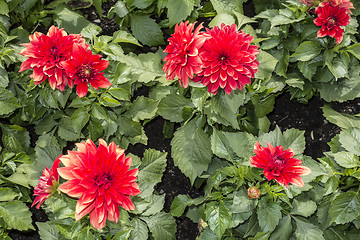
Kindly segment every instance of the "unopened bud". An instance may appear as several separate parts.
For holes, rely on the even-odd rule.
[[[260,194],[260,190],[257,187],[253,186],[254,187],[250,187],[248,190],[248,198],[252,199],[256,199],[259,198]]]

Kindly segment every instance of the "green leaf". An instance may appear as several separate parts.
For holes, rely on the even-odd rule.
[[[234,10],[235,11],[241,13],[243,12],[243,0],[212,0],[210,1],[217,14],[225,13],[232,14]]]
[[[56,219],[65,219],[71,217],[73,218],[75,213],[75,209],[76,201],[64,195],[59,195],[57,192],[50,197],[46,199],[46,205],[45,209],[52,212],[55,215]]]
[[[87,98],[88,97],[85,97],[81,98],[75,98],[69,106],[71,108],[78,108],[86,106],[92,104],[93,101]]]
[[[0,87],[2,88],[6,88],[8,86],[9,82],[9,78],[8,73],[5,69],[1,67],[1,64],[0,67]]]
[[[204,202],[205,198],[206,197],[200,197],[193,199],[186,195],[180,194],[175,197],[172,203],[170,210],[171,214],[176,217],[180,217],[184,212],[185,208],[188,206],[194,205],[198,205],[203,202]]]
[[[139,96],[130,106],[127,111],[125,115],[131,118],[135,121],[139,121],[147,119],[152,119],[156,114],[157,109],[159,102],[143,96]]]
[[[279,222],[279,223],[273,232],[270,237],[270,240],[289,239],[290,239],[292,231],[291,217],[289,215],[285,215]]]
[[[316,211],[317,207],[316,203],[315,202],[311,200],[305,199],[300,200],[294,199],[293,204],[293,208],[291,214],[298,215],[305,217],[309,217]]]
[[[172,122],[181,122],[184,120],[182,114],[183,108],[186,107],[191,107],[192,105],[190,100],[186,98],[181,95],[173,94],[169,94],[163,98],[160,102],[158,106],[158,114],[164,118]]]
[[[131,95],[130,97],[130,92],[126,91],[125,89],[119,88],[113,88],[108,91],[114,98],[115,98],[122,101],[130,101]]]
[[[304,137],[305,131],[292,128],[287,130],[283,133],[284,139],[286,144],[283,145],[284,149],[289,148],[293,149],[294,155],[302,154],[304,151],[306,147],[305,136]]]
[[[304,90],[304,83],[305,85],[304,79],[299,76],[291,77],[291,76],[289,73],[288,76],[289,78],[285,80],[286,84],[287,84],[292,87],[302,89],[300,90]]]
[[[113,42],[116,43],[130,43],[142,47],[142,46],[135,37],[130,34],[129,32],[121,30],[117,30],[113,35]]]
[[[336,191],[339,185],[339,180],[336,176],[332,176],[328,178],[325,184],[325,189],[324,196],[331,194]]]
[[[72,239],[74,235],[77,237],[77,240],[84,240],[82,239],[91,240],[96,240],[96,239],[93,233],[89,230],[92,229],[89,225],[88,227],[82,228],[79,232],[77,228],[75,228],[72,232]],[[130,229],[129,231],[129,236],[130,234]]]
[[[313,76],[316,74],[318,67],[323,65],[323,57],[322,55],[318,55],[318,56],[312,59],[311,61],[307,62],[301,62],[303,61],[298,62],[298,67],[300,71],[307,79],[312,80]]]
[[[130,15],[131,25],[131,29],[134,36],[142,43],[146,45],[153,46],[164,44],[164,41],[162,32],[159,26],[155,21],[156,20],[152,19],[145,15],[140,15],[132,14]]]
[[[268,240],[270,235],[270,232],[257,232],[259,233],[255,233],[257,234],[253,237],[247,238],[250,240]]]
[[[103,128],[100,122],[96,119],[91,118],[89,122],[88,129],[90,133],[90,140],[91,138],[94,142],[95,141],[103,136],[103,132],[104,132]]]
[[[221,238],[227,228],[229,228],[231,223],[231,216],[223,201],[219,201],[221,202],[211,202],[206,204],[205,215],[206,213],[206,221],[208,224],[210,228],[218,237],[219,238]]]
[[[169,23],[170,27],[186,19],[191,13],[194,7],[194,2],[191,0],[169,0],[167,6],[168,10],[168,14],[167,15],[169,19]]]
[[[161,212],[149,217],[144,217],[142,218],[147,224],[154,239],[167,239],[172,240],[170,239],[175,239],[176,227],[175,219],[168,213]]]
[[[148,83],[155,80],[155,78],[159,77],[164,75],[163,70],[162,72],[161,58],[159,54],[150,52],[146,54],[140,54],[137,56],[133,54],[124,55],[118,60],[121,62],[131,67],[131,78],[140,82],[144,83]]]
[[[0,215],[2,219],[6,222],[7,229],[14,229],[22,231],[23,230],[35,230],[31,223],[32,223],[31,215],[32,215],[25,203],[18,201],[14,201],[12,202],[1,202],[0,205]]]
[[[41,239],[52,240],[58,240],[59,238],[59,231],[56,226],[56,225],[48,221],[49,222],[36,222],[37,227],[38,225],[39,230],[39,234],[41,238]]]
[[[239,30],[243,25],[249,24],[247,23],[255,23],[256,21],[236,11],[233,11],[233,14],[236,16],[237,20],[237,26]]]
[[[234,133],[230,132],[223,132],[223,134],[229,143],[231,147],[231,148],[236,154],[236,155],[240,157],[246,161],[247,160],[253,155],[253,151],[256,140],[254,136],[248,133],[244,132],[238,132]]]
[[[259,62],[258,72],[255,75],[255,77],[263,80],[268,80],[270,79],[275,68],[277,64],[278,60],[274,57],[268,53],[260,50],[260,53],[257,55],[257,59]]]
[[[64,5],[61,5],[55,9],[54,12],[55,16],[54,17],[54,22],[55,20],[57,26],[65,29],[67,33],[79,33],[85,28],[89,25],[91,24],[86,18],[81,15],[77,13],[66,8]]]
[[[126,4],[122,1],[117,1],[114,6],[116,14],[121,18],[125,17],[129,12],[129,11],[126,6]]]
[[[126,240],[130,238],[131,234],[132,228],[128,227],[129,228],[125,228],[125,229],[120,231],[116,233],[112,239],[113,240]]]
[[[16,98],[11,92],[2,87],[0,87],[0,116],[6,114],[12,113],[15,110],[20,107]]]
[[[331,219],[331,223],[344,224],[350,222],[351,222],[357,218],[360,214],[360,206],[359,197],[357,193],[356,192],[352,192],[347,192],[341,193],[334,199],[336,200],[332,201],[330,206],[329,213]]]
[[[0,14],[4,15],[9,16],[9,9],[7,3],[3,0],[1,0],[0,3]]]
[[[137,218],[133,218],[131,222],[132,229],[130,237],[131,240],[139,240],[148,239],[148,229],[146,223],[141,220]]]
[[[134,6],[141,9],[144,9],[150,6],[155,0],[135,0],[132,4],[132,6]]]
[[[111,94],[106,93],[102,93],[104,94],[101,94],[99,101],[100,104],[106,107],[117,107],[121,105],[121,103],[110,95]]]
[[[19,152],[25,151],[29,148],[30,144],[30,137],[28,132],[25,128],[15,125],[5,125],[0,123],[0,127],[2,131],[2,143],[5,149],[7,149],[12,152],[18,153]]]
[[[188,202],[189,202],[191,198],[190,197],[186,195],[181,194],[177,196],[176,196],[173,201],[170,210],[171,214],[176,217],[180,217],[184,212],[185,208],[188,206]]]
[[[197,239],[200,240],[217,240],[219,239],[216,234],[211,231],[209,227],[207,227],[199,234],[201,234],[199,238]]]
[[[42,135],[49,132],[50,131],[57,125],[57,123],[53,118],[51,114],[40,119],[40,121],[36,124],[35,129],[35,130],[38,135]]]
[[[151,195],[153,192],[155,185],[161,181],[164,172],[166,167],[166,159],[167,153],[163,153],[159,151],[152,149],[147,149],[144,153],[144,157],[143,157],[139,171],[138,178],[138,182],[140,185],[140,189],[142,189],[141,197],[145,197]]]
[[[190,178],[191,184],[193,184],[196,178],[201,175],[203,171],[207,170],[208,166],[211,161],[212,154],[210,141],[206,133],[200,128],[196,124],[196,120],[192,120],[185,125],[177,129],[171,142],[172,150],[172,156],[174,160],[174,164],[179,167],[182,172],[188,177]]]
[[[72,124],[71,118],[67,116],[63,116],[60,120],[59,122],[58,133],[59,137],[67,141],[75,141],[80,138],[80,133],[78,133],[73,129]]]
[[[321,83],[319,87],[320,96],[326,101],[331,102],[329,101],[334,101],[343,102],[348,100],[352,100],[356,98],[360,97],[360,80],[359,75],[355,75],[350,78],[351,79],[345,78],[337,79],[337,81],[330,84],[327,82]],[[352,67],[350,67],[349,71],[351,71]],[[359,71],[359,67],[355,70]],[[325,78],[328,79],[330,78]]]
[[[336,57],[330,61],[327,61],[325,62],[328,68],[333,75],[334,75],[335,79],[343,78],[344,77],[348,77],[348,60],[345,58]]]
[[[231,25],[235,23],[235,20],[233,16],[229,14],[225,13],[220,13],[215,16],[209,24],[209,27],[214,28],[212,27],[216,26],[220,27],[221,25],[222,24]]]
[[[88,122],[90,118],[89,109],[90,108],[84,107],[83,108],[79,108],[72,114],[71,119],[71,123],[72,127],[76,133],[80,133],[82,129]]]
[[[90,41],[93,41],[96,36],[101,33],[102,29],[102,28],[94,24],[91,24],[81,30],[81,35],[82,37],[90,39]]]
[[[210,106],[205,108],[205,112],[210,118],[216,122],[223,124],[226,126],[232,125],[231,126],[236,129],[239,129],[239,125],[237,119],[237,115],[239,112],[239,107],[244,104],[245,96],[245,91],[237,91],[233,92],[229,95],[223,92],[219,93],[214,97],[210,100]]]
[[[360,128],[349,128],[351,129],[346,129],[342,131],[341,132],[339,135],[339,140],[341,144],[342,147],[351,153],[355,154],[359,156],[360,156]]]
[[[341,166],[345,168],[352,168],[360,166],[360,164],[359,157],[354,154],[347,152],[336,152],[338,153],[333,153],[332,156],[333,156],[335,161]]]
[[[20,185],[24,187],[29,188],[29,185],[30,181],[28,177],[25,174],[21,173],[18,171],[19,167],[15,170],[17,171],[9,177],[7,179],[11,182]]]
[[[2,187],[0,189],[0,202],[4,202],[5,201],[9,202],[13,200],[20,195],[19,194],[19,193],[14,192],[11,188],[5,187],[6,188]]]
[[[280,76],[287,77],[286,73],[288,68],[290,55],[288,50],[286,48],[282,48],[273,53],[273,55],[278,61],[275,68],[275,72]],[[278,39],[277,37],[276,39]]]
[[[360,43],[358,43],[347,47],[346,50],[347,51],[353,55],[358,59],[360,60]]]
[[[286,143],[285,139],[280,129],[277,125],[276,128],[272,131],[259,136],[259,141],[262,146],[266,146],[267,142],[274,146],[277,146],[286,144]]]
[[[274,230],[282,216],[281,212],[281,208],[278,204],[271,202],[267,202],[266,198],[262,198],[259,202],[259,205],[257,213],[259,224],[263,232],[270,232]]]
[[[233,152],[229,142],[227,138],[224,136],[223,132],[216,130],[216,128],[213,128],[213,132],[211,136],[211,147],[212,151],[216,156],[232,161],[236,157],[234,152]]]
[[[354,127],[360,128],[360,118],[358,118],[349,114],[345,114],[339,113],[332,109],[327,105],[326,104],[323,108],[322,106],[323,114],[328,121],[342,128],[346,129]]]
[[[308,222],[304,221],[299,218],[295,217],[292,218],[295,219],[296,224],[296,228],[295,235],[296,239],[301,240],[325,240],[323,236],[323,232],[316,226]]]
[[[322,48],[319,42],[311,41],[308,41],[301,43],[299,47],[297,48],[295,52],[292,56],[293,57],[297,60],[300,61],[308,61],[314,58],[318,55],[320,54]]]
[[[279,9],[279,14],[276,15],[270,20],[272,28],[276,26],[281,25],[290,24],[302,21],[305,17],[306,15],[307,14],[303,13],[299,16],[295,16],[295,14],[292,10],[287,8],[282,8],[284,9]]]
[[[318,205],[317,214],[318,221],[324,229],[330,226],[330,220],[331,222],[329,215],[329,209],[331,202],[335,199],[336,195],[337,194],[331,194],[333,195],[325,196]]]

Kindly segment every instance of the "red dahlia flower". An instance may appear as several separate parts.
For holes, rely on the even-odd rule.
[[[57,170],[59,166],[60,160],[58,159],[57,158],[53,164],[52,168],[49,169],[46,167],[42,174],[42,176],[40,177],[38,185],[34,187],[34,196],[37,196],[36,197],[31,207],[38,203],[37,207],[35,208],[39,209],[41,204],[50,196],[54,193],[59,185],[59,176]]]
[[[317,32],[317,37],[323,37],[327,35],[331,37],[336,39],[336,43],[339,44],[343,38],[343,34],[344,30],[339,26],[345,26],[349,24],[350,15],[347,12],[346,8],[342,8],[338,6],[333,7],[327,2],[322,6],[316,7],[315,11],[318,16],[314,21],[316,26],[321,26],[321,29]]]
[[[68,83],[70,88],[73,86],[72,81],[69,80],[66,72],[60,64],[64,61],[70,59],[73,45],[81,45],[87,49],[88,46],[80,34],[71,34],[69,35],[62,29],[52,26],[46,35],[36,31],[34,34],[29,36],[30,42],[21,45],[26,47],[20,54],[29,58],[21,64],[20,72],[33,68],[33,72],[30,76],[36,85],[41,83],[49,77],[49,83],[52,89],[58,88],[61,92]]]
[[[60,176],[70,181],[68,181],[59,186],[59,190],[67,194],[71,197],[80,198],[77,203],[75,213],[75,218],[77,221],[89,213],[91,223],[96,229],[101,229],[105,226],[106,220],[118,222],[119,216],[119,205],[128,210],[134,210],[135,207],[129,196],[134,196],[140,193],[139,187],[135,182],[138,169],[129,170],[131,163],[131,157],[126,158],[123,150],[119,148],[113,142],[108,146],[104,140],[100,139],[98,149],[90,139],[85,142],[77,143],[78,151],[68,151],[68,154],[59,157],[61,162],[66,166],[58,169]]]
[[[318,5],[321,7],[322,7],[328,2],[332,7],[336,7],[337,6],[341,8],[345,8],[346,9],[346,13],[351,14],[350,8],[351,9],[355,9],[353,5],[354,4],[349,1],[351,0],[325,0]]]
[[[107,60],[100,60],[101,55],[93,55],[91,50],[87,50],[87,49],[83,47],[78,45],[74,45],[72,51],[72,59],[62,62],[63,67],[69,75],[69,77],[73,80],[75,85],[77,85],[76,89],[78,97],[83,97],[87,94],[88,90],[88,84],[89,84],[96,89],[101,88],[106,88],[112,85],[111,84],[108,79],[103,76],[104,73],[100,71],[103,71],[108,67],[109,63]]]
[[[163,70],[166,74],[166,78],[172,80],[177,76],[181,85],[185,88],[189,85],[189,79],[193,79],[194,75],[202,71],[201,66],[202,63],[198,53],[199,49],[204,43],[205,39],[203,34],[199,34],[200,29],[202,28],[202,23],[193,31],[195,24],[188,24],[188,21],[175,26],[175,31],[168,40],[169,44],[164,51],[169,54],[164,58],[164,61],[168,61],[164,65]]]
[[[300,175],[307,175],[311,173],[310,169],[304,166],[300,166],[302,162],[300,159],[293,158],[294,154],[290,148],[285,150],[284,151],[282,146],[277,146],[275,147],[268,143],[267,142],[267,147],[261,147],[259,142],[256,142],[254,150],[256,156],[251,157],[251,164],[256,167],[262,168],[265,175],[269,181],[273,179],[277,181],[280,184],[289,187],[289,183],[293,184],[300,187],[304,187],[304,183]]]
[[[259,62],[256,59],[256,55],[260,52],[256,49],[259,47],[249,44],[253,41],[253,37],[241,31],[238,32],[235,24],[230,26],[228,25],[222,24],[220,28],[216,26],[212,30],[207,29],[207,37],[205,42],[199,54],[203,63],[202,67],[203,69],[194,79],[195,82],[201,82],[203,85],[208,86],[208,91],[211,93],[216,94],[219,87],[223,88],[227,94],[230,94],[232,90],[238,89],[240,90],[247,84],[251,83],[251,78],[253,78],[258,69]]]

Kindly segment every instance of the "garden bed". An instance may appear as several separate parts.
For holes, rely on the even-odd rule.
[[[295,237],[301,239],[332,239],[333,234],[343,234],[344,239],[356,239],[360,231],[360,199],[358,187],[360,180],[360,120],[357,116],[360,112],[360,59],[357,26],[360,4],[341,1],[342,5],[333,6],[326,0],[325,5],[313,6],[312,1],[278,0],[265,3],[258,0],[239,2],[211,0],[198,2],[169,0],[168,6],[164,1],[80,1],[21,1],[11,4],[4,1],[6,8],[0,14],[2,48],[9,51],[0,52],[0,72],[7,73],[0,80],[0,106],[1,152],[0,189],[4,194],[0,201],[0,237],[18,239],[195,239],[277,239]],[[119,199],[120,217],[110,210],[110,200],[103,200],[106,226],[100,215],[85,214],[75,222],[75,206],[80,199],[74,192],[63,187],[70,176],[76,180],[78,172],[60,172],[60,180],[51,175],[52,183],[47,182],[51,195],[47,194],[39,210],[30,204],[41,201],[32,193],[45,193],[36,186],[43,169],[52,167],[57,172],[54,162],[62,154],[65,159],[74,159],[68,151],[75,151],[81,159],[86,144],[93,141],[98,148],[98,156],[105,154],[99,145],[105,144],[100,139],[114,143],[125,150],[126,155],[132,157],[131,169],[138,168],[137,180],[129,180],[127,194],[120,193],[122,197],[131,197],[134,208],[127,201]],[[224,40],[216,35],[232,32],[231,23],[236,23],[239,29],[226,40],[244,39],[236,43],[251,56],[241,62],[249,73],[227,64],[227,77],[232,79],[234,70],[252,80],[250,84],[239,84],[234,87],[214,86],[213,80],[206,82],[208,71],[203,65],[201,71],[192,66],[196,76],[187,80],[176,72],[176,81],[171,81],[171,71],[163,66],[173,61],[165,58],[171,44],[176,44],[176,25],[187,20],[205,25],[200,35],[190,35],[195,41],[203,41],[202,62],[208,61],[214,52],[203,58],[214,46],[207,43],[212,35],[217,42]],[[38,85],[36,75],[30,75],[35,67],[26,66],[30,71],[19,71],[25,59],[35,53],[20,53],[19,43],[28,43],[27,37],[37,31],[46,34],[51,25],[56,25],[70,33],[83,33],[71,49],[72,56],[63,63],[56,65],[70,79],[76,84],[72,89],[47,79]],[[321,17],[320,10],[329,6],[343,12],[342,18],[352,17],[349,23],[341,26],[343,38],[320,36],[313,20]],[[96,61],[99,66],[72,73],[69,61],[76,61],[76,53],[100,54],[107,63]],[[89,70],[107,78],[99,84],[86,80],[86,92],[77,78],[87,76]],[[99,188],[115,177],[107,171],[101,181],[94,177]],[[68,160],[60,159],[64,171]],[[216,48],[228,49],[225,42]],[[261,162],[269,155],[268,166]],[[21,216],[12,211],[16,205]],[[182,40],[190,37],[183,32]],[[94,166],[93,171],[104,171]],[[126,174],[132,174],[127,165]]]

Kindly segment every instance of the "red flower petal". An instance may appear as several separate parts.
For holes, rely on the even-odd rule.
[[[87,49],[88,46],[80,35],[73,34],[69,35],[62,29],[52,26],[46,35],[36,32],[29,36],[30,42],[25,44],[20,44],[26,48],[20,52],[20,54],[29,58],[21,64],[20,72],[29,69],[35,69],[31,77],[33,77],[36,85],[49,78],[50,85],[53,89],[57,88],[62,91],[68,83],[71,88],[72,86],[72,81],[69,81],[66,71],[63,71],[62,62],[68,60],[72,57],[71,52],[73,45],[80,45]]]
[[[283,150],[283,146],[277,146],[275,147],[268,143],[267,142],[267,147],[261,147],[259,142],[256,142],[255,146],[254,151],[256,155],[250,158],[250,162],[254,167],[258,167],[264,169],[263,173],[269,181],[273,179],[277,181],[279,184],[289,186],[289,183],[302,187],[304,186],[303,180],[301,179],[300,175],[307,175],[311,173],[310,169],[304,166],[300,166],[302,161],[293,157],[294,155],[292,150],[290,149]]]
[[[258,54],[257,46],[250,46],[249,43],[254,39],[248,34],[246,34],[241,31],[238,32],[235,24],[230,26],[228,25],[222,24],[220,28],[216,26],[212,29],[207,31],[207,37],[203,45],[199,50],[199,55],[203,63],[202,66],[202,70],[193,81],[200,81],[204,86],[208,86],[208,92],[216,94],[219,87],[224,89],[227,94],[230,94],[232,90],[238,89],[240,90],[247,84],[251,82],[250,77],[253,77],[257,70],[259,63],[256,59],[256,54]]]
[[[119,211],[118,204],[127,210],[134,210],[135,207],[129,196],[134,196],[140,193],[139,187],[135,182],[138,169],[128,170],[131,163],[131,158],[125,158],[125,152],[113,143],[107,144],[104,140],[100,139],[98,148],[90,139],[83,143],[77,143],[78,151],[68,151],[68,155],[64,155],[59,158],[65,166],[58,169],[59,175],[70,180],[60,185],[59,190],[73,197],[79,197],[76,207],[75,214],[75,219],[78,220],[90,213],[90,221],[93,226],[100,229],[104,227],[107,220],[118,222],[119,216]]]
[[[351,6],[347,5],[342,5],[339,0],[331,0],[328,2],[323,2],[314,10],[318,16],[314,21],[315,26],[321,26],[321,29],[317,32],[317,37],[323,37],[327,35],[331,37],[336,39],[336,43],[339,44],[343,38],[343,34],[344,30],[340,26],[345,26],[349,24],[350,15],[349,14]]]

